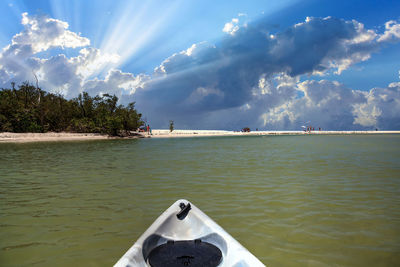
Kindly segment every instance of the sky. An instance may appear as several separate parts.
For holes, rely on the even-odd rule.
[[[327,130],[400,130],[400,12],[400,1],[340,0],[266,0],[241,1],[179,0],[162,1],[108,0],[37,0],[33,1],[0,0],[0,88],[10,88],[12,82],[19,84],[25,81],[34,83],[36,75],[41,89],[72,98],[85,91],[92,95],[108,93],[117,95],[123,105],[133,101],[147,123],[153,128],[167,128],[171,119],[177,129],[212,129],[239,130],[244,127],[262,130],[299,130],[306,125]]]

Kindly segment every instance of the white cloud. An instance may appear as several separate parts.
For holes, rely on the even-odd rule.
[[[134,94],[138,88],[141,88],[148,79],[148,76],[144,75],[140,75],[136,76],[130,73],[125,73],[119,70],[111,69],[106,76],[104,80],[98,79],[96,78],[92,80],[86,81],[83,86],[83,90],[92,94],[102,94],[106,93],[110,94],[114,94],[120,97],[124,94],[129,95]]]
[[[385,32],[379,37],[378,41],[380,42],[391,41],[396,40],[400,38],[400,24],[399,24],[395,21],[392,20],[385,23]]]
[[[239,29],[238,22],[239,24],[239,19],[237,18],[233,18],[232,20],[224,25],[223,32],[225,32],[229,34],[234,35]]]
[[[74,48],[89,45],[90,41],[86,38],[80,36],[68,30],[68,23],[43,16],[30,16],[26,13],[22,13],[22,23],[25,29],[13,37],[10,44],[4,48],[0,55],[0,69],[7,73],[7,76],[2,75],[0,82],[5,85],[11,81],[20,82],[33,79],[33,73],[40,73],[42,65],[46,63],[46,59],[40,59],[33,56],[40,52],[46,51],[52,48]],[[65,57],[51,59],[47,62],[53,62],[59,66],[63,60],[68,61]]]
[[[292,102],[288,102],[279,106],[272,108],[267,112],[261,115],[261,117],[263,120],[264,125],[262,126],[267,126],[270,128],[275,129],[273,128],[282,129],[287,128],[284,124],[288,124],[288,120],[291,123],[295,122],[298,116],[297,112],[293,112],[293,104]]]
[[[53,48],[57,47],[66,48],[75,48],[89,45],[90,43],[89,39],[82,37],[75,33],[68,30],[68,23],[55,19],[44,16],[29,16],[28,13],[22,13],[22,25],[24,25],[24,31],[14,36],[12,40],[12,45],[27,45],[32,47],[32,52],[33,54]]]
[[[99,49],[93,48],[85,48],[79,51],[79,57],[71,58],[70,62],[77,66],[76,72],[84,77],[89,77],[109,64],[116,63],[119,61],[120,57],[116,54],[107,54],[102,53]]]
[[[382,111],[380,109],[373,105],[369,105],[368,103],[364,103],[362,104],[355,104],[354,107],[353,113],[355,116],[353,124],[358,124],[362,126],[375,126],[377,125],[378,117],[382,115]]]
[[[399,117],[400,111],[400,83],[392,83],[386,88],[375,88],[369,91],[365,96],[366,100],[365,102],[359,105],[354,105],[353,113],[355,117],[354,124],[358,124],[362,126],[372,126],[380,128],[389,129],[400,129],[400,121]]]
[[[265,126],[271,128],[282,127],[294,129],[300,129],[301,125],[309,121],[315,127],[321,127],[324,129],[361,129],[365,127],[369,129],[377,127],[383,129],[392,129],[400,126],[400,119],[398,115],[400,112],[400,86],[396,84],[385,88],[376,88],[372,89],[368,92],[348,89],[344,85],[334,81],[314,81],[311,80],[297,83],[292,89],[303,92],[305,96],[299,97],[285,98],[284,103],[271,108],[265,113],[261,115]]]
[[[103,53],[98,49],[89,46],[90,40],[75,33],[68,30],[68,23],[55,19],[44,16],[30,16],[26,13],[22,13],[22,23],[24,30],[13,37],[9,46],[5,47],[0,55],[0,84],[4,86],[8,86],[12,80],[18,84],[24,81],[30,81],[34,80],[34,75],[38,76],[39,84],[45,90],[62,93],[69,97],[74,97],[84,90],[90,90],[94,95],[99,92],[112,91],[118,95],[127,94],[134,94],[136,89],[146,80],[145,75],[141,75],[135,76],[129,73],[124,73],[118,70],[109,69],[119,61],[119,55]],[[64,54],[55,55],[47,58],[43,58],[37,55],[39,52],[48,51],[54,48],[76,48],[83,47],[75,57],[68,57]],[[108,73],[103,81],[97,77],[99,74],[108,69]]]

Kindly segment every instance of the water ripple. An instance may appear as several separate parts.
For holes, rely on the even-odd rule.
[[[216,221],[268,266],[399,266],[400,260],[400,136],[290,136],[235,138],[201,138],[149,140],[110,140],[106,141],[23,144],[0,144],[0,215],[1,265],[10,266],[33,265],[47,266],[90,265],[111,265],[124,253],[162,211],[177,199],[186,197]]]

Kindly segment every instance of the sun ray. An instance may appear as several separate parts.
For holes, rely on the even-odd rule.
[[[179,0],[168,4],[167,8],[163,10],[162,14],[149,14],[155,8],[147,3],[141,6],[136,10],[137,5],[133,2],[128,6],[124,6],[124,11],[112,28],[109,28],[99,49],[108,53],[116,53],[121,56],[121,60],[114,67],[120,66],[128,60],[142,47],[146,45],[152,38],[156,36],[159,30],[166,25],[166,21],[175,13],[181,0]],[[155,17],[153,21],[149,22],[147,17]]]
[[[230,61],[240,58],[239,54],[236,56],[230,57],[229,59],[225,58],[223,58],[207,62],[207,63],[200,64],[171,73],[170,73],[163,75],[154,75],[150,81],[149,80],[148,84],[156,84],[171,79],[176,79],[187,74],[188,73],[193,72],[193,73],[197,72],[201,72],[203,70],[208,70],[211,68],[215,68],[222,67],[227,64],[228,59]]]

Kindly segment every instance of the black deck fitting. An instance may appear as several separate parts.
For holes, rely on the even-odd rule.
[[[177,214],[177,218],[180,220],[183,220],[187,215],[191,208],[191,204],[189,203],[188,203],[185,205],[184,203],[180,203],[180,205],[179,205],[181,209],[181,211]]]

